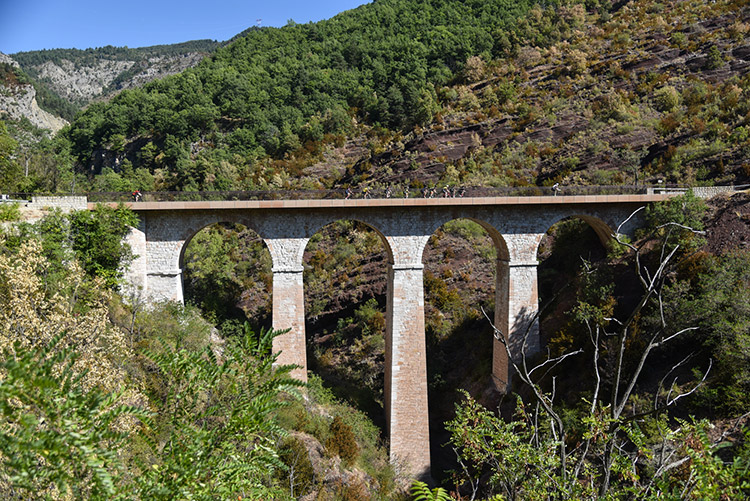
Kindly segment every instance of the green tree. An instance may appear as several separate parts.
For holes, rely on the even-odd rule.
[[[569,461],[565,475],[560,468],[559,440],[563,438],[549,433],[545,426],[544,415],[526,411],[520,400],[515,419],[507,421],[487,410],[467,396],[466,401],[458,404],[456,418],[448,423],[452,444],[458,456],[463,475],[458,482],[467,481],[472,489],[471,499],[484,496],[500,499],[743,499],[750,493],[750,455],[745,447],[735,451],[732,460],[724,460],[726,449],[733,445],[723,437],[713,441],[707,433],[711,426],[707,420],[693,421],[677,420],[677,426],[670,428],[665,419],[657,421],[659,440],[653,445],[634,421],[620,431],[626,431],[631,441],[632,452],[620,450],[612,467],[613,473],[619,480],[610,487],[605,495],[597,491],[603,478],[596,473],[598,461]],[[572,452],[568,459],[578,459],[590,454],[592,444],[609,440],[613,432],[610,421],[601,413],[584,418],[587,429],[580,448]],[[643,462],[642,468],[633,468],[634,457]],[[482,483],[483,479],[489,479],[488,485]],[[418,499],[434,499],[428,496]]]
[[[0,457],[3,467],[0,473],[0,490],[6,499],[65,499],[111,499],[121,493],[124,471],[120,456],[125,449],[129,433],[123,430],[120,421],[126,418],[136,418],[145,423],[150,419],[150,414],[142,409],[118,403],[122,396],[117,393],[107,393],[95,388],[86,388],[82,380],[84,374],[76,374],[72,369],[76,357],[73,346],[57,350],[62,333],[43,346],[25,347],[17,343],[12,350],[3,350],[0,369],[3,375],[0,381]]]
[[[90,277],[98,277],[103,279],[108,287],[115,288],[122,276],[123,270],[129,263],[133,256],[130,246],[123,240],[131,228],[138,225],[138,218],[133,212],[122,204],[114,208],[98,204],[93,211],[74,211],[66,215],[58,210],[53,211],[34,224],[19,223],[13,231],[7,233],[3,243],[10,251],[17,251],[23,243],[33,239],[40,239],[47,262],[45,269],[45,277],[51,290],[65,289],[71,260],[76,259]]]
[[[531,416],[523,411],[523,403],[519,400],[515,419],[507,422],[484,408],[464,391],[465,400],[456,407],[456,417],[446,423],[446,430],[451,434],[450,443],[456,452],[463,471],[456,479],[459,484],[467,482],[472,491],[472,498],[480,493],[483,477],[488,477],[488,493],[500,493],[507,499],[519,499],[523,496],[532,499],[548,491],[548,486],[554,485],[564,490],[559,473],[560,459],[556,452],[557,446],[553,440],[538,441]],[[564,493],[583,496],[585,488]]]
[[[122,270],[133,257],[131,249],[123,240],[132,228],[138,225],[138,219],[134,212],[121,204],[114,208],[99,204],[93,211],[76,211],[70,214],[70,232],[72,243],[72,249],[85,271],[93,276],[102,277],[110,287],[114,287],[122,276]]]
[[[253,499],[281,499],[284,495],[280,488],[268,482],[277,470],[284,468],[276,448],[277,439],[286,433],[273,418],[275,411],[289,404],[288,398],[299,397],[298,388],[304,384],[288,376],[294,366],[274,366],[277,356],[271,352],[273,338],[282,332],[262,330],[257,336],[246,323],[244,335],[229,342],[219,357],[210,347],[200,351],[163,343],[160,351],[148,350],[146,354],[160,372],[163,382],[159,407],[159,418],[145,434],[152,453],[135,482],[140,499],[234,499],[238,497]]]
[[[217,50],[212,58],[180,74],[150,83],[139,89],[125,90],[106,103],[94,103],[76,117],[64,133],[82,172],[91,171],[95,151],[107,150],[121,152],[133,160],[135,168],[168,168],[176,175],[172,189],[201,189],[204,181],[181,171],[192,168],[186,159],[194,159],[194,148],[206,148],[248,155],[269,154],[280,159],[309,141],[319,141],[323,134],[340,134],[351,130],[353,120],[401,129],[427,124],[438,108],[435,89],[448,84],[454,76],[462,73],[469,57],[488,59],[500,52],[493,33],[503,34],[518,29],[513,22],[533,5],[527,0],[511,3],[504,0],[426,3],[415,0],[390,0],[372,3],[315,24],[290,24],[278,29],[248,30]],[[138,146],[144,139],[154,148]],[[544,18],[549,23],[553,13]],[[140,154],[127,154],[138,149]]]
[[[664,237],[663,244],[671,250],[676,246],[680,246],[683,254],[695,250],[703,244],[705,240],[700,235],[704,227],[703,218],[706,212],[706,206],[702,199],[695,196],[691,189],[684,195],[673,197],[667,200],[649,205],[646,210],[646,232],[654,232],[657,237]]]
[[[18,144],[10,135],[4,122],[0,120],[0,192],[13,192],[17,190],[21,183],[21,169],[14,157]]]
[[[675,314],[668,317],[667,321],[678,328],[696,324],[699,329],[693,337],[694,342],[705,347],[705,357],[710,357],[714,364],[710,379],[711,384],[700,391],[710,407],[728,415],[750,409],[750,298],[747,292],[750,285],[750,251],[736,250],[721,256],[713,256],[700,252],[683,267],[685,278],[670,285],[665,294],[665,302]],[[693,277],[691,268],[698,269]]]
[[[14,202],[10,203],[6,203],[0,204],[0,222],[18,221],[21,218],[20,205],[18,202]]]

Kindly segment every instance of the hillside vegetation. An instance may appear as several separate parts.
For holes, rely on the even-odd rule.
[[[614,184],[663,181],[686,183],[742,183],[748,180],[747,153],[748,9],[743,2],[631,2],[615,6],[570,2],[542,7],[530,3],[385,1],[372,3],[319,23],[249,30],[191,70],[120,94],[108,103],[96,103],[76,118],[62,139],[81,178],[79,186],[123,191],[137,182],[145,190],[219,190],[273,188],[306,188],[389,183],[461,183],[469,185]],[[92,176],[106,174],[92,185]]]
[[[3,499],[263,499],[293,499],[312,492],[320,499],[398,499],[395,471],[388,464],[378,431],[363,414],[336,399],[313,377],[302,401],[299,382],[288,377],[291,367],[275,366],[270,344],[277,333],[241,325],[231,336],[220,337],[216,329],[194,308],[172,304],[146,305],[116,293],[118,272],[133,256],[121,239],[138,218],[123,206],[62,214],[55,210],[34,224],[18,221],[22,212],[17,205],[2,204],[0,212],[0,286],[0,488]]]
[[[155,173],[155,183],[167,189],[248,188],[267,185],[274,177],[284,179],[299,177],[290,164],[268,173],[256,160],[270,158],[282,159],[286,154],[300,153],[305,143],[318,149],[328,133],[339,136],[354,131],[355,120],[397,129],[428,123],[437,109],[436,87],[448,84],[473,54],[484,54],[490,60],[502,50],[492,33],[504,33],[531,4],[521,2],[419,2],[387,1],[373,3],[319,23],[253,30],[216,53],[197,68],[119,96],[108,104],[94,105],[76,119],[68,134],[76,161],[89,172],[97,172],[118,156]],[[220,172],[200,167],[209,164],[222,165]]]
[[[77,172],[77,189],[110,191],[155,190],[236,190],[345,187],[439,184],[510,186],[565,184],[624,184],[666,182],[696,184],[741,184],[748,181],[747,91],[750,50],[745,39],[750,20],[745,2],[637,1],[614,5],[573,1],[540,6],[532,3],[391,1],[373,2],[320,23],[248,30],[191,70],[123,92],[107,103],[94,103],[58,139],[59,144],[30,162],[30,174],[9,184],[7,190],[71,190],[66,186],[34,177],[36,165],[51,161]]]

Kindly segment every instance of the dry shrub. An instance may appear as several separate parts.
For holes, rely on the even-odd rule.
[[[326,442],[326,448],[330,454],[339,456],[345,463],[352,463],[357,457],[359,453],[359,448],[356,442],[355,436],[350,426],[337,414],[331,423],[329,430],[329,436]]]

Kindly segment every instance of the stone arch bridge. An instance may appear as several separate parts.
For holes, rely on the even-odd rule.
[[[446,222],[460,218],[472,219],[486,229],[497,248],[495,324],[505,335],[513,351],[520,352],[524,334],[528,332],[525,350],[530,354],[540,351],[538,327],[532,320],[538,309],[537,280],[537,250],[542,237],[553,224],[567,217],[578,217],[587,222],[605,244],[622,222],[641,206],[668,198],[665,194],[635,195],[556,196],[417,199],[229,201],[175,202],[141,202],[129,204],[140,217],[140,226],[127,237],[137,257],[126,276],[127,281],[149,301],[183,301],[182,266],[186,245],[197,232],[209,225],[221,222],[240,223],[257,232],[265,242],[272,257],[272,314],[274,329],[290,329],[288,333],[276,338],[275,351],[280,351],[279,363],[297,363],[296,378],[306,379],[305,323],[303,289],[303,253],[310,237],[327,224],[344,219],[360,221],[374,229],[382,239],[388,256],[387,270],[385,407],[388,426],[391,459],[401,461],[417,476],[429,476],[430,463],[425,340],[423,277],[423,251],[431,235]],[[500,390],[506,389],[511,375],[504,347],[496,340],[493,355],[493,379]],[[638,226],[640,219],[634,216],[620,231],[627,234]]]

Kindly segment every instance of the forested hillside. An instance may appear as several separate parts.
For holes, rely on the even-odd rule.
[[[655,183],[741,184],[748,181],[747,88],[750,51],[745,38],[750,14],[743,2],[722,1],[714,3],[638,1],[615,5],[573,1],[541,6],[530,3],[385,1],[369,4],[319,23],[247,30],[192,70],[123,92],[109,103],[96,103],[80,114],[58,139],[58,145],[31,161],[28,175],[7,185],[6,191],[71,189],[36,175],[35,165],[50,161],[77,172],[76,186],[82,190],[238,190],[411,185],[459,184],[485,186]]]
[[[117,97],[110,104],[94,105],[77,119],[67,135],[78,164],[97,174],[119,151],[136,167],[161,168],[163,179],[156,183],[172,189],[245,188],[268,184],[274,174],[294,178],[300,173],[284,168],[271,174],[256,166],[257,160],[296,153],[306,144],[319,149],[322,140],[355,132],[355,122],[360,121],[398,130],[428,123],[438,108],[436,88],[449,84],[471,55],[484,54],[488,60],[500,55],[505,34],[515,23],[511,22],[530,7],[528,3],[504,2],[417,2],[388,1],[373,3],[320,23],[253,30],[216,53],[197,68]],[[207,172],[203,164],[221,164],[223,172]]]
[[[616,184],[643,182],[721,183],[746,182],[746,121],[748,50],[745,40],[748,9],[737,2],[656,4],[644,1],[614,6],[571,3],[541,7],[525,3],[375,2],[320,23],[250,30],[192,70],[121,94],[110,103],[97,103],[81,114],[63,136],[78,172],[91,178],[105,170],[106,176],[89,185],[98,189],[121,190],[138,183],[145,190],[214,190],[337,186],[398,183],[462,183],[471,185]]]

